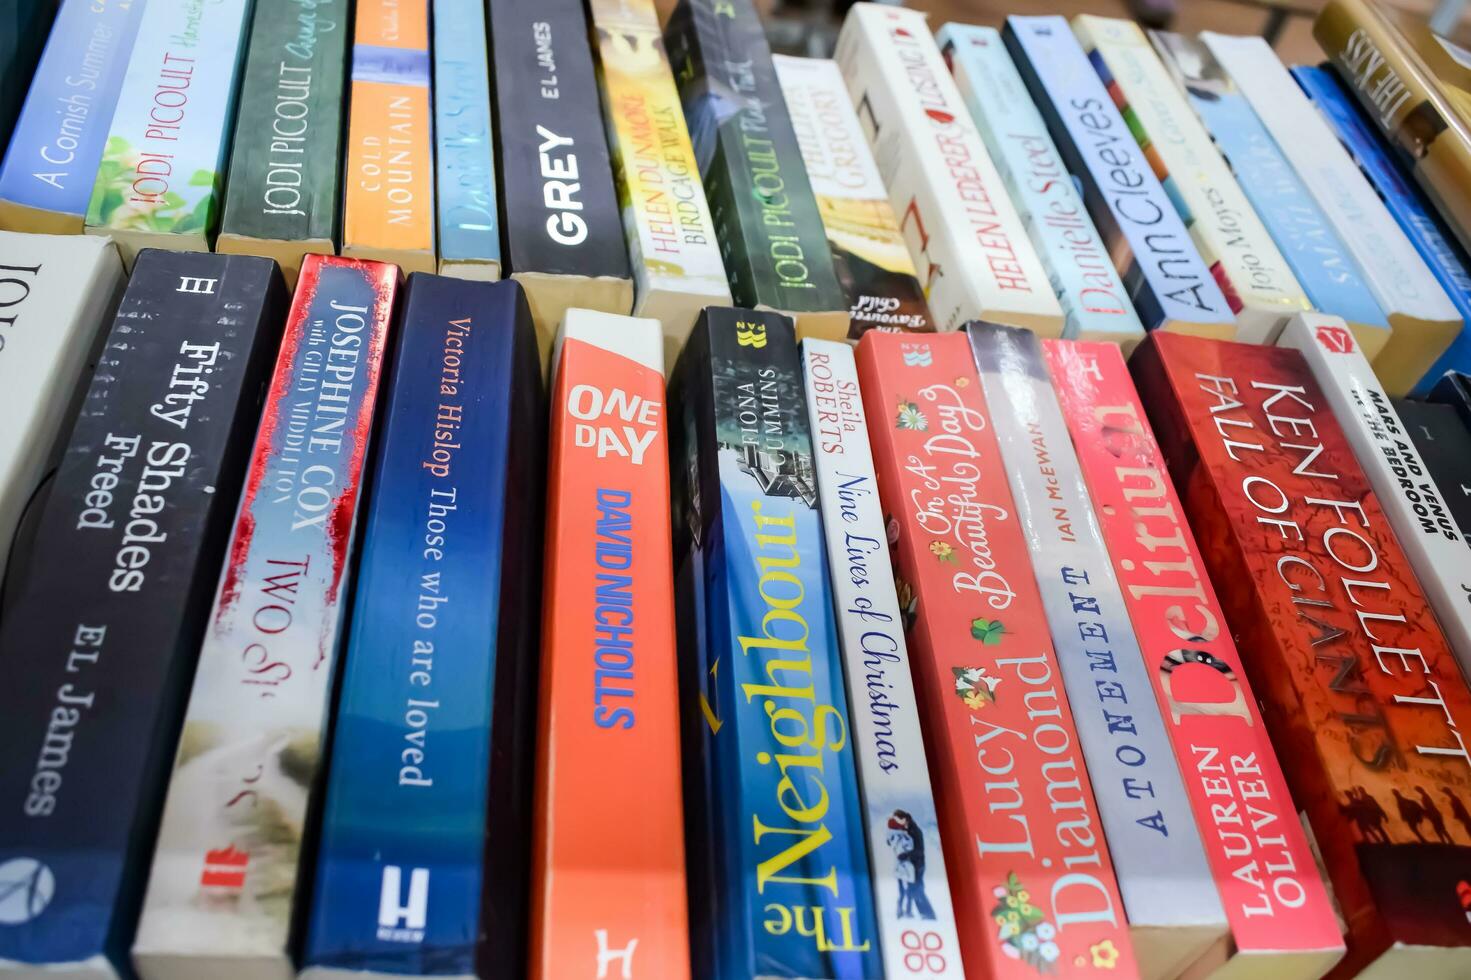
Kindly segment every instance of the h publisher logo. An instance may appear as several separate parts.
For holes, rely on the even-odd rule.
[[[1343,354],[1352,353],[1356,349],[1354,337],[1351,332],[1341,325],[1325,325],[1316,326],[1315,333],[1319,344],[1325,349],[1333,353]]]
[[[406,900],[402,894],[402,868],[394,865],[385,865],[381,881],[377,939],[384,941],[417,943],[423,940],[427,919],[430,873],[425,867],[411,869]]]

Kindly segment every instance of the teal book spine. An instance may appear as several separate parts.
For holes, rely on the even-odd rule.
[[[490,87],[486,13],[483,0],[433,0],[433,46],[436,197],[440,273],[445,275],[491,281],[500,278],[501,256]]]

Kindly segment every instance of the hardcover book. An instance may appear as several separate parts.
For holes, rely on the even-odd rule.
[[[905,619],[899,605],[888,550],[886,522],[880,503],[853,351],[848,344],[810,338],[802,343],[809,425],[813,434],[816,475],[848,693],[853,709],[851,718],[869,847],[880,944],[888,977],[964,978],[965,974],[949,879],[939,837],[939,818],[931,783],[904,634]]]
[[[1214,337],[1233,336],[1236,329],[1232,310],[1194,244],[1185,225],[1067,23],[1062,17],[1012,17],[1007,18],[1002,40],[1059,149],[1066,168],[1079,183],[1087,209],[1115,261],[1119,273],[1130,287],[1133,304],[1145,326]]]
[[[670,393],[673,524],[688,868],[692,974],[702,979],[783,976],[831,980],[882,975],[882,966],[849,713],[835,626],[798,351],[791,319],[775,313],[711,307],[703,313],[675,371]]]
[[[1131,20],[1081,15],[1072,20],[1074,32],[1190,233],[1193,241],[1236,316],[1238,341],[1271,343],[1291,316],[1309,310],[1309,302],[1267,231],[1206,132],[1154,52],[1143,30]]]
[[[1062,337],[1113,341],[1129,350],[1144,337],[1144,328],[1129,299],[1128,292],[1042,119],[1016,70],[997,30],[949,23],[936,35],[968,108],[1043,261],[1066,318]]]
[[[362,527],[363,542],[331,749],[302,977],[491,977],[523,962],[525,848],[503,845],[529,836],[531,753],[539,591],[534,574],[541,543],[540,494],[522,492],[541,479],[543,398],[534,331],[520,287],[414,273],[405,289]]]
[[[497,163],[499,167],[504,255],[511,273],[524,287],[537,330],[543,365],[547,365],[564,311],[573,307],[627,315],[633,303],[633,286],[600,106],[590,43],[588,21],[580,0],[489,0],[496,115]]]
[[[355,22],[342,211],[342,255],[397,264],[406,272],[433,272],[436,268],[435,209],[431,104],[430,0],[357,0],[354,9]]]
[[[342,130],[350,25],[348,0],[256,0],[242,81],[216,251],[262,255],[277,260],[290,285],[294,284],[306,253],[336,254],[339,238],[338,211],[342,182]]]
[[[1234,82],[1349,248],[1394,330],[1372,363],[1385,388],[1397,396],[1409,392],[1463,328],[1457,311],[1360,172],[1267,43],[1260,37],[1238,37],[1202,32],[1201,39]]]
[[[208,614],[214,574],[222,563],[287,299],[279,274],[267,259],[145,250],[137,261],[48,496],[38,505],[33,548],[21,575],[13,568],[0,635],[0,661],[8,675],[0,699],[0,740],[7,754],[0,783],[0,975],[120,980],[135,977],[128,956],[185,695]]]
[[[1374,493],[1301,353],[1287,349],[1159,335],[1135,352],[1130,365],[1176,486],[1184,488],[1185,512],[1204,545],[1204,563],[1213,580],[1233,585],[1220,596],[1298,806],[1310,826],[1348,930],[1346,957],[1337,968],[1343,976],[1463,978],[1471,967],[1471,923],[1459,883],[1471,879],[1471,772],[1464,732],[1471,721],[1471,697],[1445,638],[1425,609],[1427,601]]]
[[[20,84],[29,90],[0,165],[0,228],[17,231],[63,234],[81,233],[121,87],[145,7],[144,3],[63,0],[34,76]]]
[[[662,327],[657,321],[571,309],[564,320],[555,370],[548,496],[548,563],[545,589],[531,914],[531,978],[547,980],[621,970],[625,976],[680,980],[690,977],[683,811],[681,801],[678,697]]]
[[[144,7],[126,71],[119,84],[116,102],[86,212],[85,231],[113,237],[126,267],[143,247],[201,251],[211,250],[220,213],[224,176],[251,6],[250,0],[223,0],[204,5],[197,0],[148,0]]]
[[[665,337],[663,365],[670,372],[703,307],[731,305],[730,289],[712,219],[652,0],[590,0],[589,9],[596,41],[597,76],[602,96],[603,114],[634,281],[634,315],[661,321]]]
[[[922,12],[867,2],[852,5],[839,36],[836,58],[879,167],[938,330],[955,330],[972,318],[1023,326],[1050,337],[1062,333],[1064,314],[1037,253],[936,46]]]
[[[934,330],[921,285],[874,159],[836,63],[831,60],[778,55],[773,58],[785,103],[821,215],[835,270],[847,298],[850,323],[847,339],[855,339],[870,328],[925,334]]]
[[[1209,974],[1226,980],[1317,980],[1343,955],[1344,946],[1332,901],[1322,881],[1254,693],[1188,523],[1120,353],[1110,345],[1048,341],[1044,347],[1053,382],[1137,640],[1197,822],[1230,928],[1229,961]]]
[[[1103,542],[1038,338],[1013,328],[973,323],[967,329],[1015,506],[1015,520],[1022,531],[1091,780],[1142,977],[1172,980],[1192,967],[1199,970],[1220,959],[1228,926],[1175,757],[1169,750],[1165,722],[1151,696],[1150,679]]]
[[[1395,400],[1393,406],[1417,450],[1464,538],[1471,537],[1471,435],[1450,406],[1429,402],[1406,400]]]
[[[1094,794],[1035,581],[967,337],[962,332],[917,339],[871,332],[858,344],[859,381],[879,475],[879,494],[895,556],[898,591],[940,818],[940,831],[968,972],[1004,980],[1034,978],[1040,973],[1135,976],[1139,968]]]
[[[501,256],[494,150],[494,135],[491,115],[486,14],[484,0],[433,0],[435,161],[439,270],[442,275],[492,281],[500,278]]]
[[[204,636],[166,799],[132,958],[144,980],[187,980],[217,971],[261,977],[292,977],[295,971],[287,945],[296,902],[299,860],[306,844],[350,571],[357,507],[398,273],[390,264],[309,254],[305,259],[250,459],[249,470]]]
[[[1448,371],[1432,385],[1429,397],[1430,401],[1446,404],[1455,408],[1465,426],[1471,431],[1471,376],[1457,371]]]

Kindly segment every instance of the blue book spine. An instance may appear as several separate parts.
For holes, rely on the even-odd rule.
[[[1409,238],[1464,320],[1471,324],[1471,260],[1435,211],[1434,207],[1403,171],[1336,75],[1330,69],[1301,65],[1290,70],[1377,192],[1392,216]],[[1460,334],[1418,382],[1411,395],[1422,398],[1447,370],[1471,371],[1471,326],[1464,326]]]
[[[467,274],[465,265],[486,267],[476,278],[498,278],[501,260],[488,63],[486,18],[484,0],[433,0],[434,113],[436,196],[440,271]]]

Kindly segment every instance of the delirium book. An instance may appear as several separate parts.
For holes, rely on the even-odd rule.
[[[1297,350],[1159,335],[1135,352],[1130,365],[1176,486],[1184,488],[1185,513],[1205,546],[1204,559],[1212,579],[1233,586],[1220,595],[1297,803],[1310,825],[1349,932],[1339,976],[1463,978],[1471,967],[1471,929],[1461,885],[1471,874],[1471,765],[1463,733],[1471,720],[1471,695],[1393,531],[1320,387]]]
[[[356,516],[398,273],[390,264],[309,254],[305,260],[251,456],[249,470],[204,638],[166,798],[133,957],[143,980],[177,980],[233,971],[254,977],[295,977],[287,942],[298,901],[299,864],[308,833],[350,574]]]
[[[1231,931],[1228,961],[1209,974],[1227,980],[1317,980],[1343,955],[1344,947],[1331,898],[1324,886],[1244,666],[1175,489],[1119,350],[1106,344],[1047,341],[1043,344],[1057,395],[1167,731],[1180,768]]]
[[[965,974],[944,854],[940,846],[938,813],[930,780],[904,634],[904,618],[897,596],[853,350],[845,343],[808,338],[802,345],[809,425],[813,433],[816,474],[848,693],[870,854],[877,919],[886,975],[962,979]]]
[[[572,309],[564,319],[554,376],[546,572],[531,905],[531,978],[546,980],[603,973],[656,980],[686,980],[690,974],[673,584],[663,330],[657,321]]]
[[[1463,537],[1471,540],[1471,435],[1450,406],[1429,402],[1406,400],[1395,400],[1393,406],[1413,441],[1435,484],[1450,510]]]
[[[214,576],[223,560],[285,306],[285,288],[273,265],[265,259],[147,250],[139,256],[49,494],[39,506],[33,547],[23,565],[12,570],[0,643],[0,664],[9,676],[0,697],[0,740],[7,754],[0,783],[0,976],[125,980],[135,976],[128,957],[169,766],[198,645],[206,627]]]
[[[504,845],[529,836],[531,753],[539,594],[535,575],[541,543],[540,494],[523,492],[541,479],[543,398],[535,336],[521,288],[513,283],[472,282],[419,273],[407,279],[362,523],[362,549],[332,741],[302,977],[499,977],[523,962],[526,848]]]
[[[996,29],[949,23],[936,36],[968,108],[1043,261],[1066,318],[1061,336],[1113,341],[1129,350],[1143,338],[1144,330],[1124,284],[1048,131]]]
[[[703,313],[675,371],[670,394],[674,545],[693,976],[715,980],[758,977],[867,978],[882,972],[850,717],[836,633],[799,358],[792,321],[776,313],[712,307]]]
[[[501,251],[491,110],[486,15],[483,0],[433,0],[434,117],[437,233],[440,274],[463,278],[494,281],[501,276]]]
[[[1064,691],[1042,604],[966,334],[954,332],[921,339],[871,332],[858,343],[859,382],[879,476],[879,492],[895,554],[896,582],[939,812],[940,830],[967,970],[976,975],[1018,980],[1060,970],[1074,976],[1137,975],[1138,965],[1073,715]]]
[[[850,8],[839,36],[836,58],[879,167],[938,330],[954,330],[973,318],[1024,326],[1045,335],[1058,336],[1064,327],[1063,313],[1037,253],[934,42],[922,12],[861,1]]]
[[[1176,978],[1207,955],[1217,961],[1228,928],[1175,756],[1169,750],[1165,722],[1152,698],[1149,677],[1068,435],[1039,339],[1017,329],[973,322],[967,329],[1015,506],[1016,519],[1023,533],[1095,795],[1143,978]]]

